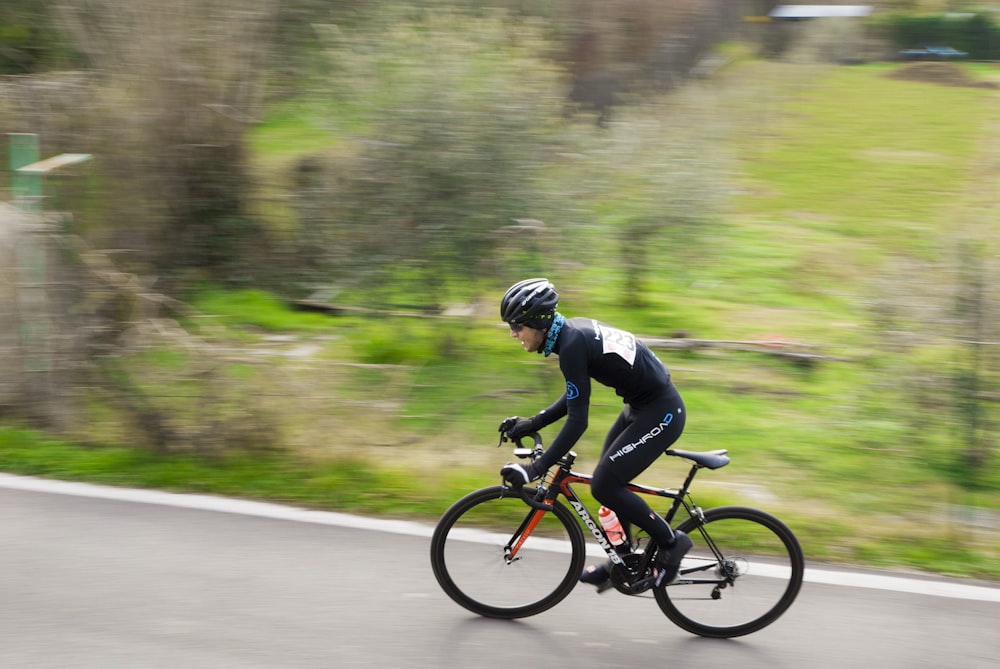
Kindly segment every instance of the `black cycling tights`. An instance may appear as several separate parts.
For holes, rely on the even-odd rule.
[[[678,392],[671,386],[670,390],[660,398],[636,409],[627,404],[608,433],[600,462],[593,472],[591,491],[597,501],[615,511],[624,527],[633,524],[645,530],[653,541],[661,547],[673,542],[673,532],[664,519],[652,510],[642,496],[628,490],[624,487],[645,470],[679,438],[684,428],[685,420],[684,404]]]

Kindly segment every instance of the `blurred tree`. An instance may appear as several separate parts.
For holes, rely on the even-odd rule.
[[[770,0],[585,0],[573,3],[563,59],[572,76],[568,97],[567,113],[577,107],[594,109],[598,114],[597,125],[606,125],[613,107],[649,91],[666,92],[691,75],[710,53],[713,47],[742,28],[744,16],[768,12],[777,3]]]
[[[278,0],[179,0],[168,5],[152,0],[68,0],[58,6],[61,26],[88,61],[94,85],[88,107],[77,111],[88,116],[89,150],[98,155],[107,221],[101,245],[136,249],[140,268],[169,280],[190,269],[207,272],[212,278],[226,278],[233,274],[232,260],[261,233],[244,212],[245,195],[251,184],[245,157],[245,132],[261,116]]]
[[[252,433],[268,435],[264,413],[248,416],[247,386],[221,372],[215,352],[205,346],[192,356],[192,367],[176,375],[170,365],[129,364],[137,353],[170,344],[189,351],[199,347],[162,308],[173,302],[158,290],[173,294],[182,280],[237,278],[253,266],[245,260],[253,250],[269,247],[245,210],[247,193],[252,187],[245,146],[247,130],[262,116],[278,0],[179,0],[166,4],[153,0],[67,0],[45,6],[86,66],[85,72],[36,74],[5,80],[0,107],[0,126],[41,134],[44,155],[65,151],[86,151],[97,158],[87,166],[94,192],[95,212],[76,209],[72,229],[89,239],[91,247],[125,249],[112,258],[91,252],[78,238],[66,236],[49,269],[55,279],[45,282],[47,302],[67,336],[51,337],[60,354],[55,363],[69,374],[57,391],[76,395],[66,405],[110,404],[117,417],[131,416],[142,440],[159,450],[250,444],[244,428],[256,421]],[[190,403],[162,396],[172,383],[190,392]],[[83,432],[90,431],[90,416],[79,415],[76,423]],[[205,412],[192,418],[193,408]]]
[[[981,469],[986,466],[993,449],[998,423],[990,418],[1000,397],[988,394],[996,387],[1000,372],[1000,356],[996,355],[1000,343],[1000,316],[991,297],[987,256],[982,245],[963,243],[959,250],[959,281],[956,305],[957,340],[960,344],[954,382],[954,398],[956,410],[956,424],[960,426],[962,447],[958,465],[963,485],[967,487],[975,487]]]
[[[559,71],[543,58],[546,45],[538,25],[528,20],[511,23],[504,14],[487,12],[477,15],[442,10],[416,11],[386,9],[366,30],[346,31],[327,26],[331,71],[327,86],[332,109],[329,120],[341,131],[356,133],[350,155],[333,161],[318,156],[300,164],[298,200],[303,248],[297,259],[309,258],[322,277],[332,281],[378,285],[435,300],[448,283],[463,287],[489,264],[500,228],[534,212],[542,195],[534,190],[534,176],[551,155],[551,127],[559,113]],[[361,130],[352,109],[371,107]]]
[[[872,318],[879,332],[879,353],[871,358],[875,370],[868,393],[896,398],[893,415],[907,424],[908,432],[902,442],[913,451],[913,456],[937,466],[962,488],[973,491],[982,487],[1000,441],[1000,346],[1000,295],[997,291],[997,264],[988,242],[964,237],[959,242],[947,271],[954,281],[928,280],[947,268],[915,259],[889,258],[884,277],[876,278]],[[861,401],[859,408],[880,406],[877,402]],[[876,448],[886,448],[885,444],[875,443]]]
[[[322,49],[322,37],[314,26],[335,23],[342,26],[365,22],[367,0],[282,0],[278,4],[274,21],[274,45],[270,65],[269,95],[273,98],[291,98],[301,93],[301,89],[323,64],[323,59],[316,59],[316,53]]]

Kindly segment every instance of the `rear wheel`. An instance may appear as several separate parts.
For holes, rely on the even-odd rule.
[[[436,579],[447,594],[460,605],[482,616],[513,619],[537,614],[550,608],[566,597],[576,584],[585,563],[584,536],[576,518],[565,505],[555,501],[551,511],[538,511],[528,506],[521,497],[534,491],[518,493],[499,485],[470,493],[451,506],[440,519],[431,540],[431,562]],[[524,534],[528,534],[519,548],[513,548]],[[536,523],[530,533],[525,531],[530,523]]]
[[[683,629],[701,636],[727,638],[753,633],[769,625],[784,613],[797,597],[803,578],[804,559],[801,547],[791,530],[775,517],[759,510],[742,507],[721,507],[704,512],[704,524],[691,517],[677,528],[690,535],[694,545],[682,562],[678,578],[673,584],[656,589],[654,593],[657,603],[668,618]]]

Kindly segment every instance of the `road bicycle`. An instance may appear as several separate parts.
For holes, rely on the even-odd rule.
[[[742,506],[726,506],[704,510],[695,504],[690,492],[693,479],[702,468],[716,470],[730,463],[727,450],[698,452],[670,449],[664,453],[690,462],[691,468],[679,489],[660,489],[632,483],[627,487],[636,493],[673,500],[664,517],[670,525],[688,534],[694,543],[673,582],[655,588],[653,575],[656,547],[642,531],[634,531],[631,551],[621,555],[572,486],[591,484],[592,476],[572,471],[577,454],[570,452],[534,487],[526,485],[517,490],[505,484],[475,490],[454,503],[440,518],[431,539],[431,564],[437,581],[450,598],[473,613],[488,617],[512,619],[539,614],[563,600],[575,587],[587,560],[586,537],[594,539],[611,562],[611,587],[629,596],[653,596],[665,616],[684,630],[704,637],[731,638],[756,632],[777,620],[794,602],[803,580],[804,556],[796,536],[781,520],[761,510]],[[533,433],[534,447],[525,447],[516,439],[514,453],[519,458],[534,460],[543,452],[541,438]]]

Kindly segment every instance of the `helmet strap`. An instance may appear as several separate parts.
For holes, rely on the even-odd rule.
[[[544,345],[542,352],[546,358],[552,353],[558,337],[566,319],[562,314],[556,312],[554,316],[552,324],[547,333]]]

